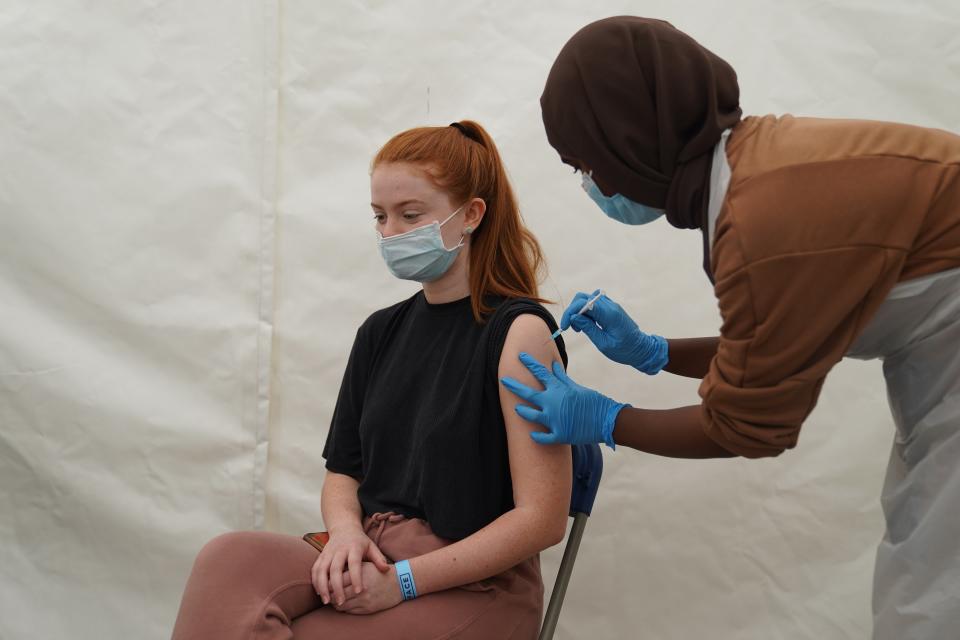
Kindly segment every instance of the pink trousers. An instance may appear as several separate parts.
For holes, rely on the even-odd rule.
[[[319,553],[299,537],[265,532],[232,532],[213,538],[198,554],[187,583],[172,636],[173,640],[275,640],[382,639],[437,640],[445,639],[482,640],[529,640],[536,639],[542,610],[543,589],[537,555],[503,573],[475,583],[406,601],[388,610],[369,615],[341,613],[323,603],[312,587],[311,569]],[[366,532],[391,561],[422,555],[451,543],[434,535],[426,522],[387,513],[364,518]]]

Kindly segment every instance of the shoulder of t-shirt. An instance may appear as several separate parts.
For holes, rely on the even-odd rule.
[[[499,361],[499,354],[510,328],[515,320],[523,315],[535,315],[544,321],[550,333],[554,332],[558,327],[555,319],[549,311],[541,304],[533,300],[525,298],[505,298],[499,300],[495,310],[488,320],[493,326],[493,331],[498,348],[494,354]],[[566,366],[567,358],[563,337],[557,337],[556,342],[561,358]]]
[[[418,297],[423,293],[419,291],[410,297],[387,307],[375,311],[367,317],[358,330],[358,337],[370,340],[381,334],[391,322],[399,316],[407,312],[416,301]]]
[[[552,324],[551,330],[555,330],[556,326],[556,322],[552,315],[543,305],[531,299],[520,297],[513,298],[494,298],[488,301],[495,308],[490,317],[490,321],[496,318],[508,318],[512,319],[520,315],[529,314],[540,316],[547,322],[548,326]]]

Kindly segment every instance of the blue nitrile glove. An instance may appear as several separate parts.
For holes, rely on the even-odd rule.
[[[521,398],[537,406],[540,410],[524,405],[517,405],[515,411],[524,419],[548,427],[550,433],[532,432],[531,438],[541,444],[554,444],[563,443],[576,444],[605,443],[614,449],[613,432],[617,416],[621,409],[630,405],[619,403],[591,389],[579,385],[570,379],[559,362],[553,362],[553,373],[528,354],[520,352],[519,359],[546,388],[541,392],[510,378],[502,378],[501,383],[509,390]]]
[[[663,337],[644,333],[623,309],[604,294],[587,310],[580,315],[576,315],[586,302],[600,291],[596,290],[592,296],[581,292],[577,294],[562,315],[560,329],[565,329],[572,326],[575,331],[583,332],[604,355],[615,362],[632,366],[642,372],[653,375],[661,371],[668,361],[668,343]]]

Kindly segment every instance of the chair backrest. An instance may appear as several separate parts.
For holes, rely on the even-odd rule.
[[[603,470],[603,461],[600,446],[596,444],[584,444],[580,445],[572,445],[573,480],[570,509],[570,516],[574,517],[576,513],[591,514],[593,505],[596,497]]]
[[[539,640],[551,640],[555,630],[566,591],[587,520],[592,511],[602,474],[603,462],[599,444],[572,445],[573,478],[569,515],[575,519],[569,534],[555,584],[539,636]]]

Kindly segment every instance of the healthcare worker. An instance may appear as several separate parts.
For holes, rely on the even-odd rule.
[[[880,122],[766,116],[741,118],[736,74],[727,63],[666,22],[620,16],[592,23],[574,35],[558,54],[540,100],[547,137],[564,162],[581,172],[584,189],[606,215],[628,225],[643,225],[664,216],[673,227],[703,232],[706,267],[723,317],[719,338],[669,340],[643,332],[622,307],[604,296],[585,314],[576,315],[591,293],[579,293],[563,315],[561,325],[584,333],[606,357],[651,375],[662,370],[701,379],[698,405],[660,411],[633,408],[573,382],[556,362],[549,368],[525,355],[520,357],[545,387],[540,391],[505,378],[502,383],[532,406],[517,406],[520,415],[549,429],[532,435],[541,443],[616,443],[654,454],[684,458],[775,456],[796,445],[801,425],[813,409],[828,372],[842,357],[881,358],[897,432],[882,497],[887,529],[877,555],[873,601],[876,639],[940,640],[960,637],[960,137],[937,130]]]

